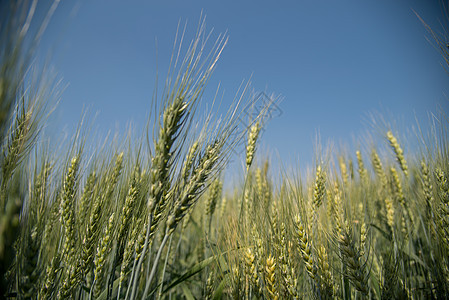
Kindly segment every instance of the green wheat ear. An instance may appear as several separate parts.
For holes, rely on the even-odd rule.
[[[325,174],[320,165],[317,168],[316,172],[316,176],[313,194],[314,208],[314,209],[318,209],[321,205],[323,201],[323,199],[325,195]]]
[[[172,233],[185,215],[188,209],[198,200],[198,196],[202,193],[210,176],[212,175],[220,157],[224,144],[224,140],[217,140],[207,146],[203,155],[199,159],[198,165],[194,169],[192,173],[192,177],[189,184],[179,190],[179,197],[176,197],[173,210],[167,218],[167,229],[169,233]]]
[[[296,233],[299,247],[301,254],[308,276],[314,281],[316,277],[316,270],[313,259],[312,253],[312,249],[305,229],[299,215],[295,216],[295,221]]]
[[[343,156],[340,156],[338,160],[339,160],[339,164],[340,170],[344,185],[347,186],[348,186],[349,181],[349,177],[348,170],[345,160]]]
[[[367,284],[368,276],[366,272],[366,264],[362,261],[362,257],[360,252],[354,241],[351,228],[347,225],[342,228],[338,234],[337,240],[340,248],[341,255],[341,259],[343,263],[347,270],[345,274],[356,289],[365,297],[367,297],[369,290],[368,292]]]
[[[275,300],[279,299],[277,287],[276,276],[276,262],[275,258],[271,255],[267,258],[265,268],[265,273],[266,291],[269,299],[271,299]]]
[[[184,94],[177,97],[170,103],[163,113],[163,121],[155,148],[155,153],[151,160],[150,181],[150,186],[148,202],[148,206],[150,223],[148,229],[149,241],[152,241],[155,233],[162,220],[166,217],[166,209],[169,204],[170,198],[168,194],[171,187],[170,173],[172,169],[174,161],[173,152],[172,148],[176,140],[180,135],[180,131],[188,115],[188,108],[189,104],[184,100]]]
[[[246,149],[246,167],[247,171],[248,171],[253,161],[254,156],[256,149],[256,145],[261,128],[260,122],[259,121],[252,125],[249,130],[248,135],[248,139]]]
[[[398,162],[400,166],[406,177],[408,176],[408,168],[407,163],[405,159],[403,151],[398,141],[391,131],[387,131],[387,138],[390,144],[396,155],[397,162]]]
[[[215,211],[218,200],[221,198],[222,190],[222,184],[221,180],[217,177],[212,183],[209,190],[209,194],[207,198],[206,208],[205,215],[209,217],[208,224],[207,224],[209,232],[211,232],[210,231],[213,215]]]
[[[128,228],[129,228],[134,207],[137,200],[139,191],[138,188],[138,182],[140,174],[140,166],[136,165],[133,172],[131,176],[131,180],[129,188],[125,200],[120,218],[120,223],[118,231],[117,240],[120,242],[124,240],[128,232]]]
[[[94,189],[97,182],[97,175],[95,171],[92,171],[89,175],[86,181],[86,182],[79,204],[78,217],[80,226],[83,227],[88,216],[88,212],[90,212],[91,207],[94,193]]]
[[[317,255],[319,267],[320,283],[321,287],[321,291],[323,295],[323,298],[328,299],[332,299],[333,295],[333,279],[331,271],[330,261],[325,245],[321,245],[317,250]]]
[[[383,167],[382,163],[378,154],[376,150],[374,149],[373,149],[371,154],[372,164],[376,175],[379,179],[383,187],[387,186],[388,182],[386,174]]]
[[[106,227],[100,240],[94,260],[95,267],[94,270],[94,283],[95,281],[94,289],[94,293],[95,297],[98,297],[104,286],[104,281],[107,277],[104,273],[108,255],[111,251],[111,240],[113,239],[114,213],[112,213],[109,219]]]
[[[358,170],[360,178],[363,181],[361,182],[366,182],[368,178],[368,172],[366,168],[365,167],[362,156],[361,152],[358,150],[357,149],[356,154],[358,165]]]
[[[78,168],[79,168],[80,162],[79,155],[72,158],[63,182],[62,193],[60,208],[61,221],[64,231],[64,237],[63,250],[64,260],[63,262],[65,270],[62,280],[63,281],[63,285],[58,294],[62,297],[68,297],[71,291],[74,287],[72,285],[72,278],[74,275],[75,267],[74,267],[76,256],[76,244],[75,209],[75,199]]]

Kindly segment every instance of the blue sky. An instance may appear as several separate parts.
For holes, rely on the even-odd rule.
[[[135,127],[143,127],[149,110],[157,72],[162,80],[168,68],[178,22],[187,23],[187,39],[192,38],[202,12],[206,17],[206,29],[214,29],[212,38],[217,38],[219,33],[227,32],[229,40],[205,93],[203,101],[211,101],[218,85],[224,94],[223,107],[231,103],[242,81],[251,79],[253,89],[279,95],[284,99],[279,105],[283,115],[271,120],[263,134],[260,149],[274,159],[279,155],[286,165],[299,161],[303,166],[313,162],[317,132],[324,145],[330,138],[337,143],[352,143],[354,136],[363,137],[369,113],[381,113],[386,119],[393,118],[400,128],[411,128],[415,123],[415,117],[425,126],[428,113],[437,111],[440,106],[447,112],[449,105],[449,76],[441,65],[443,59],[426,39],[428,35],[413,10],[438,32],[442,30],[441,22],[445,22],[439,0],[351,0],[333,1],[329,0],[265,1],[155,1],[79,0],[75,1],[61,1],[42,40],[40,53],[43,57],[50,50],[51,62],[67,86],[52,123],[58,128],[73,128],[78,123],[84,107],[98,114],[94,127],[100,132],[123,130],[132,121]],[[42,13],[49,2],[41,1],[38,13]]]

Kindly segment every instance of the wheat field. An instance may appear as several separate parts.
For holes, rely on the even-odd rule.
[[[1,144],[0,173],[0,296],[12,299],[447,299],[449,292],[449,161],[448,117],[442,112],[435,118],[430,132],[416,137],[419,147],[404,147],[412,143],[392,127],[384,126],[378,141],[367,141],[367,146],[331,154],[317,153],[318,158],[307,176],[285,172],[275,181],[269,162],[258,155],[258,145],[265,109],[243,130],[238,121],[246,104],[244,91],[225,116],[214,116],[213,109],[202,119],[197,111],[203,91],[227,42],[227,36],[220,36],[210,51],[204,46],[205,28],[200,26],[197,36],[173,67],[157,106],[148,134],[140,138],[125,136],[122,142],[104,140],[108,147],[91,147],[86,136],[87,129],[82,124],[61,150],[46,144],[42,131],[53,104],[48,100],[58,97],[58,82],[32,69],[33,49],[25,42],[24,17],[19,12],[27,6],[11,6],[15,9],[0,27],[0,132]],[[245,146],[244,172],[240,184],[226,188],[223,174],[235,147]],[[448,52],[443,43],[435,36],[447,63]]]

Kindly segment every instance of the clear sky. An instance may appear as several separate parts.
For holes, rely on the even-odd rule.
[[[449,106],[449,76],[441,65],[443,59],[426,39],[428,35],[413,10],[438,32],[442,30],[441,22],[445,22],[439,0],[379,0],[213,1],[195,1],[175,0],[157,1],[80,0],[61,1],[42,40],[42,54],[50,48],[52,64],[67,85],[54,121],[61,128],[72,128],[79,120],[84,106],[89,107],[91,112],[98,113],[94,126],[101,132],[125,128],[131,120],[137,127],[144,126],[150,106],[156,75],[156,65],[162,78],[166,73],[179,20],[183,24],[187,21],[187,40],[193,36],[202,12],[206,17],[207,29],[214,29],[213,38],[226,31],[229,36],[229,41],[208,86],[203,102],[211,101],[219,83],[224,94],[223,105],[229,105],[243,80],[251,78],[253,89],[282,96],[283,100],[279,105],[282,115],[271,120],[262,137],[261,150],[275,158],[280,155],[285,165],[299,160],[302,165],[313,162],[313,153],[317,132],[324,144],[331,138],[337,143],[352,142],[354,136],[364,134],[369,113],[381,112],[386,118],[393,117],[401,128],[411,128],[416,118],[425,124],[428,112],[436,112],[439,105],[447,113]],[[49,1],[40,1],[39,14],[48,6]]]

